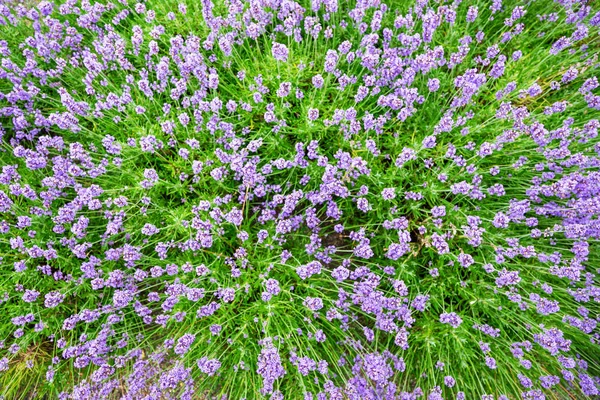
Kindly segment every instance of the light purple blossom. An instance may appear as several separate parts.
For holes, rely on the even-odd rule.
[[[61,293],[57,291],[53,291],[55,292],[50,292],[45,295],[45,301],[44,303],[45,307],[50,308],[54,308],[61,304],[65,298],[65,296]]]
[[[314,108],[312,108],[308,110],[308,118],[310,121],[314,121],[318,119],[319,117],[319,110]]]
[[[284,45],[279,43],[273,43],[272,48],[272,54],[274,58],[278,61],[286,62],[288,58],[289,54],[289,50],[288,50],[287,46]]]
[[[443,324],[448,324],[454,328],[458,328],[462,322],[462,320],[456,313],[452,312],[450,313],[444,313],[440,314],[440,322],[445,323]]]
[[[220,369],[221,365],[221,363],[216,359],[208,359],[207,357],[203,357],[197,361],[198,368],[199,368],[201,372],[207,374],[208,376],[212,376]]]

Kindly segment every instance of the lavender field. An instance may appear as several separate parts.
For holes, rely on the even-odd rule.
[[[384,400],[482,400],[599,399],[600,393],[600,2],[568,0],[197,0],[100,0],[32,1],[0,0],[0,399]]]

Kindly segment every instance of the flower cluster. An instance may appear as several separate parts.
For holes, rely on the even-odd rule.
[[[593,1],[402,2],[318,0],[224,1],[127,0],[94,2],[71,0],[62,2],[0,2],[0,306],[0,397],[78,399],[193,399],[499,399],[590,398],[600,395],[600,263],[600,97],[599,86],[600,11]]]

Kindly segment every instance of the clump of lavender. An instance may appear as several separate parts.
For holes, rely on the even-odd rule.
[[[173,2],[169,0],[98,2],[81,1],[20,3],[0,1],[0,325],[0,396],[71,399],[123,398],[334,399],[497,399],[592,398],[600,394],[599,278],[600,196],[599,81],[600,11],[594,2],[568,1],[403,2],[315,0]]]

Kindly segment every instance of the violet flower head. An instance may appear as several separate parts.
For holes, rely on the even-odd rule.
[[[207,357],[203,357],[197,361],[197,365],[201,372],[208,375],[209,376],[211,376],[215,375],[220,368],[221,367],[221,363],[216,359],[208,359]]]
[[[453,327],[454,328],[458,328],[461,324],[463,321],[456,313],[452,312],[450,313],[444,313],[440,314],[440,318],[439,319],[441,323],[447,324]]]
[[[286,62],[288,58],[289,54],[289,52],[288,47],[283,44],[274,42],[271,49],[272,55],[277,61]]]

